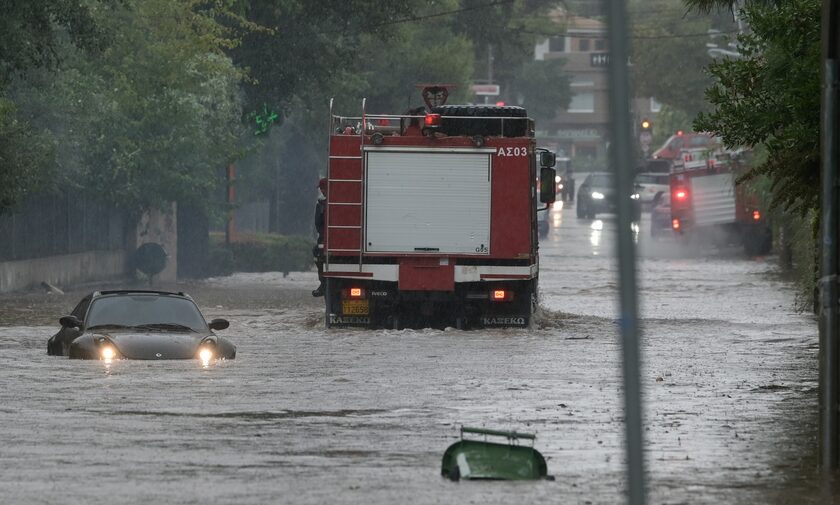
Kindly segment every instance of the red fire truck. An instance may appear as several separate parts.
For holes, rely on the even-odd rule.
[[[326,222],[324,239],[327,327],[353,326],[394,328],[417,327],[523,327],[529,325],[536,302],[538,271],[537,197],[545,204],[554,202],[555,154],[535,147],[533,122],[520,107],[445,105],[445,88],[429,87],[422,92],[428,109],[419,108],[406,115],[367,114],[363,100],[360,117],[335,116],[331,104]]]
[[[692,238],[703,236],[715,240],[722,231],[727,239],[734,237],[740,239],[747,253],[753,255],[767,254],[772,246],[772,235],[766,219],[759,210],[756,196],[743,185],[736,183],[739,170],[739,154],[719,149],[696,148],[682,150],[679,158],[674,160],[670,175],[672,229],[680,235]]]

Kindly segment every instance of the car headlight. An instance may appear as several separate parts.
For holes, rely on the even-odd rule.
[[[638,193],[635,193],[631,194],[631,199],[636,200],[638,200],[640,198],[640,194]]]
[[[555,182],[558,183],[561,181],[561,177],[560,175],[556,175],[555,178]]]
[[[100,352],[101,359],[109,361],[115,358],[117,354],[115,348],[110,345],[105,345],[101,347]]]
[[[558,189],[562,190],[564,187],[565,186],[561,183],[562,184],[558,184]]]
[[[209,346],[203,346],[199,351],[199,356],[200,360],[204,362],[208,362],[213,359],[214,355],[213,349]]]
[[[591,196],[593,199],[600,200],[604,199],[604,194],[596,191],[595,191],[591,193]]]

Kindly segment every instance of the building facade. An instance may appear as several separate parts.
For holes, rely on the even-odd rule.
[[[566,26],[566,35],[546,39],[535,46],[535,60],[565,59],[564,71],[569,73],[572,96],[569,106],[564,110],[558,110],[554,120],[538,125],[537,136],[541,144],[556,151],[560,155],[574,159],[577,166],[584,168],[589,165],[594,169],[606,169],[607,149],[609,137],[608,70],[609,57],[606,25],[598,20],[573,16],[561,10],[555,12],[552,17],[558,22]],[[633,114],[637,124],[643,118],[654,120],[661,106],[652,98],[635,98],[633,102]]]

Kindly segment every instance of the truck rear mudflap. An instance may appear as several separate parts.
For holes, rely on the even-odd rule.
[[[349,279],[331,278],[327,280],[326,309],[326,327],[401,328],[434,328],[441,329],[449,327],[464,329],[503,327],[525,328],[530,325],[535,303],[534,280],[467,283],[457,283],[452,291],[399,291],[397,282],[373,281],[364,281]]]

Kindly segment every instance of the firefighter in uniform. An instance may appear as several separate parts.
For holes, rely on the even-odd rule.
[[[312,296],[317,297],[324,296],[324,279],[323,272],[325,256],[323,248],[324,240],[325,217],[327,188],[327,178],[321,178],[317,186],[320,192],[315,209],[315,226],[317,234],[317,242],[313,249],[313,254],[318,273],[319,285],[316,289],[312,291]]]

